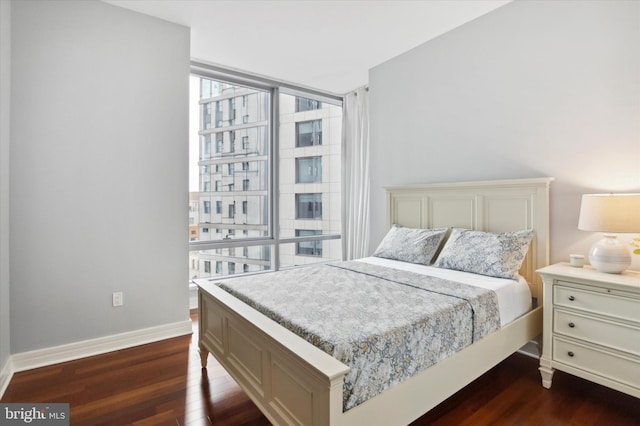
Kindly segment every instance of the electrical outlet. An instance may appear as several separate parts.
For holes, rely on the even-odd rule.
[[[114,292],[112,296],[112,303],[113,307],[123,306],[123,293],[121,292]]]

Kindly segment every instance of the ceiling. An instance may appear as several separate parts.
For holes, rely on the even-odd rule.
[[[372,0],[305,0],[103,0],[108,3],[191,27],[191,58],[335,94],[343,94],[367,84],[369,69],[501,6],[511,1],[459,0]]]

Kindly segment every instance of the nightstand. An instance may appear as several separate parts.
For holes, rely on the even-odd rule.
[[[540,366],[543,387],[551,388],[553,372],[557,369],[640,398],[640,273],[627,271],[622,274],[599,273],[591,267],[577,268],[561,262],[536,271],[541,275],[544,284],[543,293],[543,347]]]

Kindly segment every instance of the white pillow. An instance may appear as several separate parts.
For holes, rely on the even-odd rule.
[[[455,228],[452,232],[437,259],[434,266],[501,278],[517,279],[519,270],[526,255],[530,243],[533,237],[533,230],[525,230],[513,232],[493,233]]]
[[[375,251],[373,256],[420,264],[430,265],[433,261],[438,250],[447,233],[448,228],[430,229],[422,229],[410,228],[393,225]]]

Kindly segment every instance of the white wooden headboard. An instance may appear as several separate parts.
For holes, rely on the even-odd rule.
[[[554,178],[543,178],[466,182],[426,184],[384,187],[387,193],[387,221],[389,227],[394,224],[417,228],[457,227],[492,232],[505,232],[526,229],[534,229],[534,238],[520,271],[530,285],[533,296],[542,304],[542,285],[540,277],[535,273],[536,269],[547,266],[549,262],[549,187]]]

